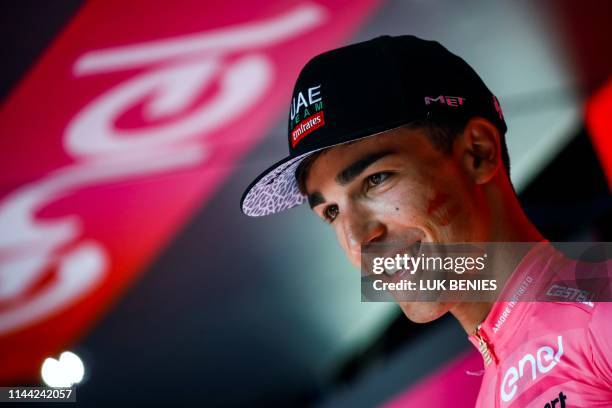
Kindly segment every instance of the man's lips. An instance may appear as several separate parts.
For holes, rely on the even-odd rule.
[[[401,251],[394,251],[384,257],[389,257],[394,258],[399,254],[402,258],[404,254],[411,258],[417,257],[420,253],[420,249],[421,241],[419,240],[412,243],[406,248]],[[385,269],[384,273],[389,277],[401,278],[405,274],[410,270],[401,268],[397,265],[394,267],[390,269]]]
[[[408,272],[412,270],[403,268],[404,265],[396,265],[395,260],[398,254],[403,261],[405,254],[409,258],[413,258],[419,256],[421,247],[421,240],[415,240],[407,244],[397,242],[385,244],[378,244],[375,246],[369,246],[367,250],[368,268],[372,267],[374,258],[390,258],[394,260],[394,266],[388,269],[381,265],[385,269],[381,274],[375,274],[371,269],[365,271],[366,275],[375,276],[384,281],[389,282],[397,281]],[[410,267],[412,262],[408,261],[406,266]]]

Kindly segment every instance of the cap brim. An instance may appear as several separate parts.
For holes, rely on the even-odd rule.
[[[248,186],[241,199],[240,204],[241,210],[245,215],[253,217],[271,215],[302,204],[306,198],[299,190],[295,172],[301,162],[314,153],[337,146],[378,135],[385,132],[396,129],[403,125],[398,125],[359,137],[322,147],[294,157],[287,157],[274,164],[262,173]]]
[[[312,151],[295,157],[287,157],[274,164],[257,177],[247,188],[241,199],[240,205],[243,213],[248,216],[263,216],[273,214],[294,207],[303,203],[306,197],[300,192],[295,175],[295,171],[301,162],[316,151]]]

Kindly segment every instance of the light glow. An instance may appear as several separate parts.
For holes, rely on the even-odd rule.
[[[65,387],[69,387],[80,382],[84,375],[84,366],[82,360],[75,354],[69,351],[65,351],[60,355],[59,360],[51,357],[45,359],[42,366],[41,373],[43,381],[47,386],[55,388]]]

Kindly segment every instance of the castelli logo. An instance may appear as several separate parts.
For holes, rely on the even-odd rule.
[[[538,374],[545,374],[551,371],[560,362],[563,355],[563,340],[560,334],[557,338],[557,344],[558,348],[556,354],[552,346],[544,346],[539,348],[535,354],[527,353],[519,360],[517,366],[512,366],[505,371],[501,385],[500,393],[503,401],[508,402],[514,398],[520,388],[525,388],[530,381],[536,381]]]

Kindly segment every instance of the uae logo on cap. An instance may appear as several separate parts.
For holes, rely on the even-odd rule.
[[[291,131],[290,136],[292,149],[294,148],[300,140],[325,124],[323,108],[323,102],[321,94],[321,84],[308,88],[304,91],[299,91],[292,99],[291,104],[290,115]]]

